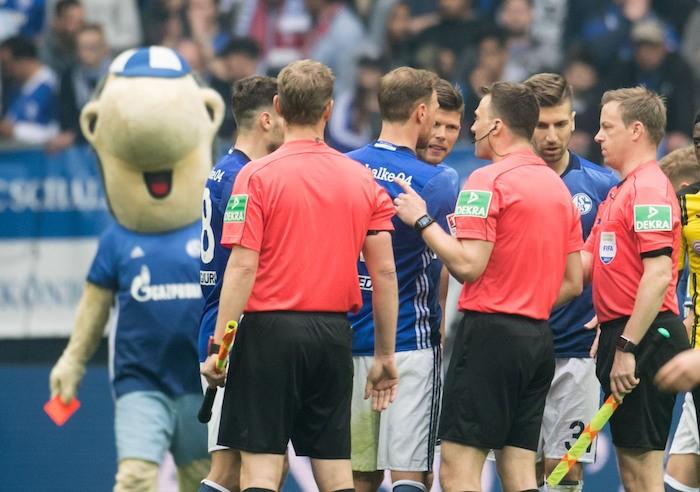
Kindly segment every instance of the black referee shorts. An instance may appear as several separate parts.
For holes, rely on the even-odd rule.
[[[611,434],[614,445],[618,447],[651,450],[665,450],[672,419],[672,415],[676,394],[662,392],[655,385],[653,380],[660,367],[682,350],[689,348],[686,330],[680,318],[671,312],[666,311],[659,314],[653,322],[637,348],[637,357],[646,351],[651,342],[652,335],[660,327],[666,328],[671,335],[670,339],[662,341],[638,373],[640,381],[631,393],[625,396],[624,401],[610,419]],[[606,397],[610,394],[610,372],[614,361],[616,340],[622,333],[629,318],[625,317],[602,323],[596,362],[596,373]]]
[[[456,335],[453,353],[446,376],[439,433],[440,439],[474,447],[500,449],[507,445],[536,451],[538,443],[546,396],[553,377],[555,365],[551,330],[546,320],[537,320],[515,315],[466,312]]]
[[[257,453],[284,454],[291,439],[297,455],[321,459],[350,459],[350,412],[352,392],[353,366],[351,351],[351,329],[345,313],[275,312],[248,313],[243,317],[231,354],[224,396],[218,444],[239,450]]]

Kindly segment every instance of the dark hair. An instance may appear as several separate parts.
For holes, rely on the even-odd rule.
[[[572,89],[564,77],[558,74],[552,73],[540,73],[531,76],[523,83],[533,91],[540,107],[553,107],[572,100]]]
[[[225,57],[237,54],[241,54],[246,55],[250,58],[257,59],[260,55],[260,48],[258,44],[254,39],[247,37],[233,37],[220,51],[218,54],[219,57]]]
[[[507,41],[508,36],[506,30],[498,26],[492,26],[487,27],[483,29],[481,33],[478,37],[478,43],[480,43],[487,39],[494,39],[501,48],[505,48]]]
[[[281,115],[289,125],[313,125],[318,123],[332,98],[335,78],[330,68],[318,61],[306,59],[296,61],[289,64],[281,70],[277,77],[278,85],[278,96]]]
[[[79,35],[85,32],[91,32],[89,31],[95,32],[104,37],[104,30],[101,24],[95,23],[86,23],[79,29],[77,34]]]
[[[254,75],[239,80],[234,83],[232,89],[232,105],[234,117],[239,128],[244,129],[249,129],[260,110],[266,107],[272,106],[274,96],[277,95],[277,80],[272,77]]]
[[[0,49],[4,49],[9,51],[14,59],[38,59],[37,47],[32,40],[21,36],[13,36],[0,43]]]
[[[502,82],[496,82],[487,87],[482,87],[482,94],[491,96],[490,109],[492,116],[500,118],[513,133],[527,139],[531,140],[539,118],[539,106],[532,90],[522,83]]]
[[[58,0],[55,5],[54,13],[57,17],[61,17],[69,8],[74,7],[82,7],[80,1],[76,0]]]
[[[399,67],[386,74],[381,78],[378,96],[379,106],[382,120],[392,122],[403,122],[407,120],[420,102],[429,103],[430,99],[439,79],[436,74],[427,70],[404,67]]]
[[[439,79],[436,86],[436,90],[439,106],[441,110],[459,112],[462,116],[464,112],[464,103],[463,98],[458,87],[453,85],[448,81],[444,79]]]

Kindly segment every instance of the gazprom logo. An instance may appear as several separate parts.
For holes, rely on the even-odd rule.
[[[139,274],[132,280],[130,292],[133,299],[139,302],[160,301],[164,301],[182,299],[198,299],[202,297],[200,285],[196,283],[179,283],[157,284],[151,285],[151,276],[149,268],[143,265]]]

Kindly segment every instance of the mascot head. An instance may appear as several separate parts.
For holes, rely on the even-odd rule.
[[[81,128],[86,138],[96,150],[101,164],[107,198],[111,210],[119,223],[128,229],[139,232],[163,232],[180,227],[199,219],[201,191],[211,166],[212,142],[223,117],[224,105],[220,96],[213,90],[199,86],[186,62],[174,51],[164,47],[153,46],[123,52],[113,62],[99,94],[82,109],[80,120]]]

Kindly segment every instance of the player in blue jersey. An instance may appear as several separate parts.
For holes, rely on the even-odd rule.
[[[11,94],[4,117],[0,122],[0,138],[9,138],[29,144],[44,144],[58,133],[57,110],[57,82],[53,72],[39,60],[36,48],[33,41],[17,36],[5,40],[0,45],[0,65],[3,71],[15,85]]]
[[[250,161],[267,155],[283,143],[283,119],[274,111],[272,101],[277,92],[277,82],[273,77],[253,76],[239,80],[234,84],[232,94],[232,107],[237,126],[237,135],[235,145],[213,168],[207,181],[203,195],[200,264],[200,284],[205,303],[201,318],[199,337],[199,359],[202,364],[210,353],[218,352],[218,347],[209,347],[209,340],[214,333],[224,272],[231,250],[220,245],[225,210],[238,172]],[[210,472],[200,487],[200,492],[228,490],[233,491],[239,490],[240,452],[217,445],[223,395],[223,391],[218,391],[212,411],[212,418],[208,424],[209,436],[208,446],[213,459]],[[202,377],[202,385],[206,388],[206,380]]]
[[[429,164],[443,167],[452,175],[455,193],[459,193],[459,176],[455,170],[442,164],[452,150],[460,135],[461,123],[464,113],[464,102],[459,90],[444,79],[440,79],[437,85],[436,90],[438,97],[439,108],[436,113],[435,122],[427,147],[417,149],[417,153],[420,159]],[[458,310],[457,305],[458,298],[463,285],[447,271],[438,258],[433,263],[434,270],[432,275],[439,276],[439,292],[440,306],[442,314],[440,327],[442,346],[442,360],[443,374],[448,365],[452,347],[452,338],[463,316],[462,312]],[[450,232],[454,234],[453,226],[450,213],[448,220]]]
[[[546,401],[539,446],[537,478],[542,491],[544,480],[581,433],[598,408],[600,396],[600,388],[595,372],[595,360],[591,358],[590,351],[595,335],[595,327],[591,288],[589,284],[579,297],[553,310],[550,320],[553,335],[556,363],[554,376]],[[580,215],[584,241],[590,233],[599,204],[605,199],[610,188],[617,184],[618,180],[612,172],[588,161],[567,149],[574,127],[575,113],[572,106],[572,91],[566,80],[558,74],[542,73],[531,77],[524,82],[534,93],[540,106],[539,120],[533,135],[533,145],[537,153],[553,170],[559,174],[569,190]],[[548,490],[574,492],[583,490],[583,473],[581,463],[594,463],[596,445],[595,441],[557,488]]]
[[[393,405],[381,414],[372,411],[368,401],[364,400],[364,382],[374,354],[374,328],[372,306],[372,286],[366,266],[361,257],[358,267],[363,304],[359,312],[350,316],[353,332],[354,385],[352,408],[352,461],[355,486],[358,491],[375,491],[382,479],[383,470],[390,470],[394,489],[406,492],[425,491],[432,466],[439,410],[440,388],[440,347],[438,291],[439,279],[432,275],[434,256],[415,230],[394,219],[393,247],[399,286],[399,312],[396,343],[396,361],[402,386]],[[446,216],[454,210],[457,192],[453,174],[445,167],[427,165],[419,160],[415,151],[416,147],[426,147],[430,138],[438,105],[436,89],[438,78],[430,72],[402,67],[385,75],[380,82],[379,103],[382,119],[382,129],[378,140],[347,155],[371,170],[377,182],[394,198],[402,190],[393,180],[400,178],[407,182],[426,200],[431,214],[447,230]]]

